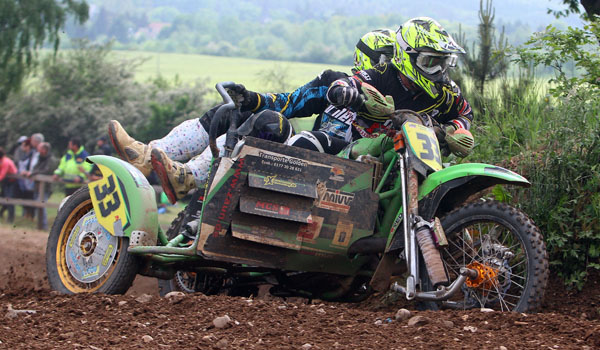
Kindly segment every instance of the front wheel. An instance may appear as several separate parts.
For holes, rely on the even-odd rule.
[[[49,235],[46,252],[46,263],[48,279],[52,289],[66,294],[89,293],[121,294],[126,292],[131,285],[138,271],[138,259],[127,252],[129,241],[127,237],[117,237],[112,235],[99,224],[94,211],[88,187],[84,186],[70,196],[59,211]]]
[[[446,248],[441,249],[442,257],[447,272],[451,280],[457,279],[460,268],[465,266],[480,272],[476,280],[468,279],[462,287],[460,295],[446,305],[463,308],[490,308],[502,311],[528,312],[537,310],[541,306],[549,274],[547,255],[542,235],[536,225],[523,212],[500,202],[488,200],[470,203],[451,212],[441,219],[449,244]]]

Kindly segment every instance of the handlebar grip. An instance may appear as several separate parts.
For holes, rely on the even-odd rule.
[[[218,128],[221,118],[228,113],[227,112],[232,110],[236,108],[235,104],[231,96],[227,93],[226,89],[235,86],[235,82],[228,81],[224,82],[217,83],[215,87],[225,103],[216,111],[211,122],[209,130],[209,146],[211,150],[212,156],[216,158],[219,156],[219,152],[218,148],[216,144],[216,140],[218,131]]]
[[[232,107],[234,107],[234,103],[231,97],[226,91],[225,89],[231,88],[236,85],[233,81],[228,81],[226,82],[217,83],[215,87],[223,99],[225,103],[225,105],[229,107],[228,109]]]

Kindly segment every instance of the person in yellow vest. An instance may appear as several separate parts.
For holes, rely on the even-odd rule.
[[[61,159],[58,167],[54,172],[54,179],[61,179],[66,182],[65,186],[65,195],[69,196],[77,190],[83,183],[92,168],[92,164],[85,161],[89,154],[84,148],[79,138],[71,138],[68,145],[68,151]]]

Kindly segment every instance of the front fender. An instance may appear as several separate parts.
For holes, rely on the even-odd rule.
[[[456,206],[464,202],[470,196],[492,186],[499,184],[511,184],[519,186],[528,187],[531,185],[523,176],[504,168],[492,165],[480,163],[465,163],[445,168],[439,171],[433,173],[423,181],[419,188],[419,209],[421,216],[427,219],[431,219],[439,211],[446,212],[451,210]]]
[[[87,157],[87,161],[96,164],[102,173],[102,178],[89,184],[90,194],[98,222],[113,235],[130,237],[133,231],[143,231],[147,233],[147,239],[156,242],[159,227],[158,220],[155,191],[141,172],[130,164],[114,157],[99,155]]]

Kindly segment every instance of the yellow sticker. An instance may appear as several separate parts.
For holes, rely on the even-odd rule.
[[[351,240],[353,228],[353,222],[344,220],[339,220],[336,229],[332,243],[333,246],[342,247],[347,247]]]
[[[114,249],[114,247],[112,244],[108,244],[110,245],[108,246],[102,261],[102,265],[104,266],[107,266],[110,257]]]
[[[103,175],[102,178],[89,184],[90,193],[96,216],[100,225],[114,236],[115,234],[115,222],[120,222],[123,229],[127,227],[129,223],[125,200],[116,175],[111,169],[101,164],[97,164]]]
[[[435,171],[440,171],[443,167],[441,159],[440,150],[437,138],[433,130],[424,126],[412,122],[408,122],[403,125],[403,129],[411,149],[415,155],[419,159],[428,166]]]

